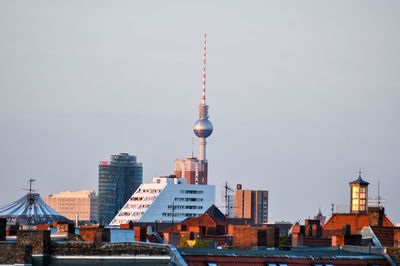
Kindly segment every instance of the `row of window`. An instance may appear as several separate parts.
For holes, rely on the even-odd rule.
[[[173,209],[171,208],[178,209],[203,209],[203,206],[196,206],[180,205],[168,205],[168,209]]]
[[[138,192],[141,193],[161,193],[162,189],[139,189]]]
[[[176,201],[182,201],[197,202],[201,202],[204,200],[201,198],[180,198],[176,197],[175,200]]]
[[[180,193],[183,194],[202,194],[205,192],[201,190],[180,190]]]
[[[196,217],[200,216],[200,214],[190,213],[174,213],[174,215],[171,213],[162,213],[162,216],[167,217],[172,217],[170,216],[177,217]]]

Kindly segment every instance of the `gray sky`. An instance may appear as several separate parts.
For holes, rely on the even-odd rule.
[[[370,185],[369,197],[376,197],[379,179],[388,217],[395,223],[400,222],[399,194],[400,152],[400,90],[400,36],[400,1],[113,1],[0,1],[0,179],[0,204],[5,204],[22,196],[29,178],[37,179],[36,187],[43,197],[66,190],[97,189],[98,161],[107,160],[111,154],[127,152],[137,155],[144,166],[144,180],[149,182],[154,175],[166,175],[173,172],[173,159],[191,156],[193,128],[201,96],[203,34],[207,31],[207,98],[214,132],[208,140],[209,182],[217,185],[216,200],[222,200],[222,185],[226,180],[233,187],[238,183],[249,189],[266,189],[270,191],[269,219],[295,222],[315,215],[320,205],[323,214],[330,214],[330,204],[349,204],[349,182],[355,179],[360,168]],[[195,138],[194,153],[198,154],[198,139]]]

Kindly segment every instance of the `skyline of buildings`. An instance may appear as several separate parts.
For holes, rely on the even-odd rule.
[[[98,214],[98,221],[102,224],[108,224],[127,202],[129,198],[143,182],[143,168],[141,164],[136,162],[136,156],[132,156],[127,153],[121,153],[118,155],[111,155],[111,162],[103,161],[99,163],[98,194],[99,192]],[[209,106],[206,103],[206,38],[204,41],[204,56],[202,98],[198,108],[199,112],[199,118],[195,123],[193,130],[196,136],[200,138],[200,142],[199,157],[189,157],[185,159],[176,159],[174,163],[174,175],[179,178],[185,178],[188,185],[207,185],[208,181],[208,163],[206,153],[206,138],[212,134],[213,130],[213,126],[209,119],[208,110]],[[242,190],[235,192],[235,217],[240,218],[250,218],[256,223],[268,222],[268,191],[253,190],[252,192]],[[350,183],[351,188],[350,209],[350,213],[366,213],[368,209],[368,182],[361,179],[361,171],[359,177],[360,178]],[[79,213],[75,210],[68,206],[76,203],[67,203],[65,208],[57,207],[69,218],[73,220],[72,213]],[[135,164],[135,169],[132,174],[129,169],[129,164]],[[62,206],[63,204],[54,203],[54,206]],[[88,216],[80,213],[77,216]]]
[[[99,223],[102,225],[108,225],[114,217],[140,185],[143,183],[143,168],[141,163],[137,161],[137,157],[126,153],[121,153],[118,155],[111,155],[111,161],[103,161],[99,163],[98,184],[98,204],[99,208],[98,215]]]

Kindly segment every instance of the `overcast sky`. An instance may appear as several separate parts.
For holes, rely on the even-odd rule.
[[[0,205],[13,201],[23,195],[29,178],[36,179],[35,187],[42,196],[69,190],[98,189],[98,161],[109,160],[110,155],[125,152],[136,155],[144,166],[144,182],[149,182],[153,176],[172,174],[174,159],[190,156],[194,137],[194,153],[198,155],[198,140],[192,131],[201,98],[203,33],[207,32],[207,99],[214,132],[208,140],[209,182],[216,185],[217,206],[222,205],[223,185],[226,180],[233,188],[239,182],[246,189],[269,189],[269,220],[301,221],[316,214],[320,206],[324,215],[330,215],[330,203],[349,205],[349,182],[356,179],[359,169],[370,184],[369,197],[377,197],[379,180],[388,216],[395,223],[400,222],[400,139],[400,1],[392,1],[111,1],[34,1],[2,0],[0,8]]]

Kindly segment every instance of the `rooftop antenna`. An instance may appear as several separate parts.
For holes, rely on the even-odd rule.
[[[203,84],[202,99],[202,103],[206,104],[205,103],[205,93],[206,77],[206,32],[204,35],[204,55],[203,72]]]
[[[29,190],[28,195],[29,207],[28,224],[31,225],[32,223],[32,207],[34,200],[33,195],[32,197],[32,193],[34,190],[32,188],[32,183],[37,180],[33,179],[29,179]]]
[[[331,236],[335,235],[334,234],[334,227],[335,229],[334,224],[334,203],[331,203],[331,209],[332,215],[331,213],[332,225],[332,231],[331,235],[332,234]]]
[[[227,222],[229,215],[229,209],[230,205],[229,207],[228,196],[229,198],[228,193],[228,191],[233,191],[228,185],[227,180],[225,183],[224,189],[225,187],[225,235],[227,235]]]
[[[380,200],[380,182],[378,179],[378,207],[381,207]]]
[[[34,181],[37,181],[34,179],[30,179],[28,180],[29,184],[29,189],[21,189],[23,190],[27,190],[28,192],[28,197],[29,205],[32,205],[34,200],[32,194],[37,190],[32,189],[32,186],[34,185],[32,185]]]

